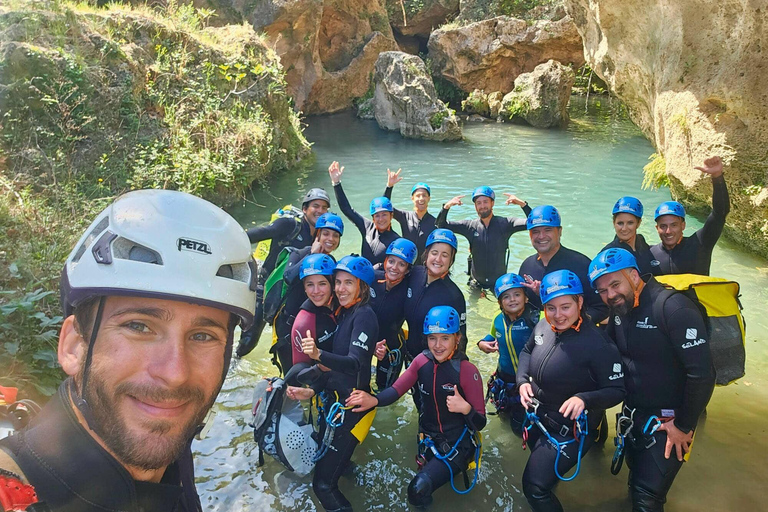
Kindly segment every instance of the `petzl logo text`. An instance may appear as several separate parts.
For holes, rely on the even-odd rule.
[[[180,251],[184,250],[194,252],[211,255],[212,253],[210,247],[206,242],[185,238],[177,238],[177,249]]]

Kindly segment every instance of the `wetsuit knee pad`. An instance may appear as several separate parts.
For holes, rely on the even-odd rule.
[[[661,499],[650,491],[640,486],[630,484],[630,495],[632,503],[632,512],[663,512],[666,499]]]
[[[523,491],[533,512],[563,512],[562,506],[557,498],[554,494],[551,489],[546,489],[536,484],[530,482],[523,479]]]
[[[432,502],[433,483],[429,476],[422,472],[419,472],[411,481],[408,488],[408,499],[411,504],[415,506],[425,506]]]

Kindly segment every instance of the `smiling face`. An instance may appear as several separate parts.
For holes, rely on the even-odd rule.
[[[357,299],[360,293],[360,283],[358,279],[350,273],[343,271],[335,271],[335,293],[341,307],[348,307]]]
[[[460,334],[456,333],[450,334],[430,334],[427,336],[428,348],[439,364],[449,359],[454,353],[458,345]]]
[[[373,221],[375,226],[378,231],[385,231],[390,229],[393,213],[386,211],[381,211],[373,214]]]
[[[417,189],[412,196],[412,201],[414,205],[414,210],[418,212],[423,212],[427,210],[430,199],[430,196],[425,189]]]
[[[388,282],[392,283],[396,283],[403,279],[409,270],[410,266],[405,260],[393,255],[388,255],[384,261],[385,277]]]
[[[514,319],[521,315],[527,302],[527,297],[523,289],[519,288],[513,288],[503,293],[499,300],[502,308],[507,315]]]
[[[318,229],[317,238],[321,245],[323,253],[330,254],[339,247],[341,235],[337,231],[327,228]]]
[[[327,277],[322,275],[312,275],[304,278],[303,284],[306,295],[315,306],[320,306],[327,305],[330,301],[332,290],[331,284]]]
[[[548,254],[553,253],[559,250],[562,231],[562,227],[542,226],[529,230],[529,235],[534,249],[540,254]]]
[[[105,300],[102,320],[95,342],[89,378],[83,393],[93,414],[94,429],[101,443],[125,465],[147,471],[162,468],[176,460],[213,403],[221,386],[230,315],[227,311],[175,301],[134,297],[110,297]],[[73,326],[75,317],[69,317],[63,326],[59,346],[59,359],[65,371],[74,377],[81,390],[85,359],[86,343]]]
[[[330,206],[327,202],[321,199],[316,199],[304,205],[303,210],[305,218],[310,225],[314,227],[317,220],[320,216],[327,212]]]
[[[580,317],[580,312],[583,302],[583,297],[580,295],[563,295],[552,299],[544,305],[547,319],[550,324],[559,331],[564,331],[577,323]]]
[[[620,241],[626,243],[632,243],[636,237],[641,220],[634,215],[629,213],[619,213],[614,216],[613,224],[617,236]]]
[[[627,269],[625,272],[617,271],[600,276],[595,282],[596,289],[602,300],[609,308],[612,315],[625,316],[634,306],[634,296],[633,284],[629,281],[632,279],[636,288],[640,283],[639,273],[634,269]]]
[[[430,275],[434,277],[440,277],[446,274],[450,269],[454,253],[454,249],[447,243],[438,242],[431,245],[427,248],[425,265]]]
[[[656,228],[663,246],[668,250],[672,249],[681,241],[685,227],[685,220],[682,218],[675,215],[662,215],[656,221]]]
[[[492,199],[486,196],[480,196],[475,199],[474,203],[475,207],[477,213],[481,219],[485,219],[491,216],[494,203]]]

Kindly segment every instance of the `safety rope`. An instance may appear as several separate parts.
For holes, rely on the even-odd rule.
[[[419,452],[422,445],[428,449],[430,449],[435,457],[445,463],[449,470],[451,488],[458,494],[468,494],[474,487],[478,480],[479,474],[480,460],[481,444],[473,432],[472,436],[472,441],[475,446],[475,470],[472,483],[464,490],[458,490],[454,483],[454,475],[452,467],[450,463],[458,454],[458,447],[465,435],[470,431],[466,425],[460,436],[449,452],[445,454],[441,454],[435,445],[430,436],[424,436],[419,445]],[[421,467],[421,463],[417,456],[417,462]]]

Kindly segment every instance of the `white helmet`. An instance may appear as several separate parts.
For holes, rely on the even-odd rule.
[[[252,323],[256,299],[256,273],[249,240],[243,229],[230,215],[208,201],[183,192],[164,190],[139,190],[122,195],[96,218],[67,258],[61,279],[61,294],[65,315],[69,315],[77,304],[90,297],[115,295],[151,297],[189,302],[225,310],[239,316],[244,330]]]

